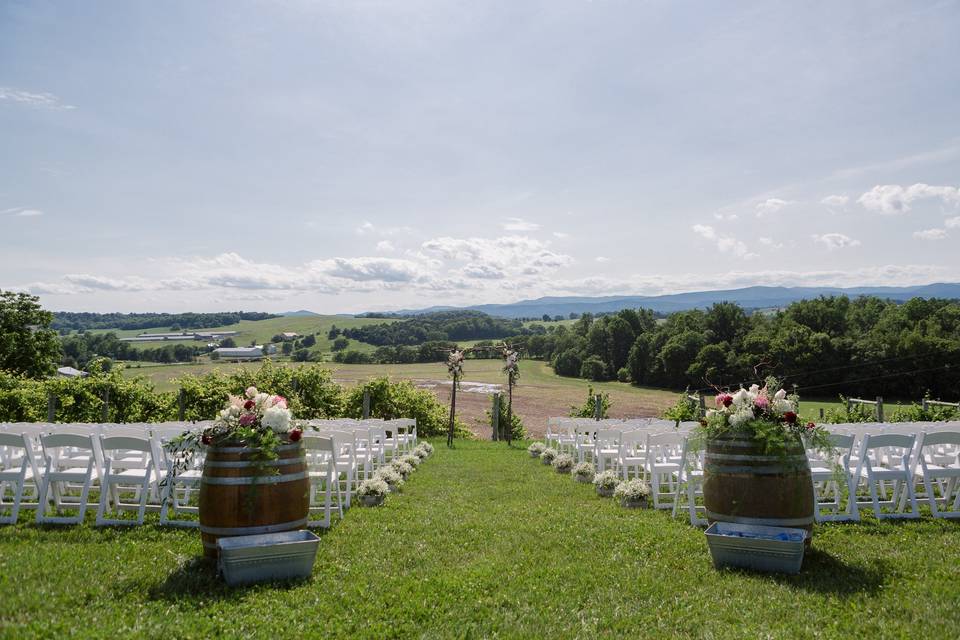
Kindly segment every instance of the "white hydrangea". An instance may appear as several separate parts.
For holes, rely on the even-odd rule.
[[[280,433],[284,433],[288,431],[291,417],[289,410],[279,407],[272,407],[263,414],[262,423],[265,426],[270,428],[274,431]]]
[[[783,389],[779,389],[774,396],[775,400],[784,400],[786,397],[786,391]]]
[[[738,426],[753,419],[754,418],[753,411],[748,408],[744,408],[737,411],[728,418],[730,425],[734,427]]]
[[[792,401],[780,398],[774,400],[772,405],[774,410],[780,413],[785,413],[789,411],[796,411]]]

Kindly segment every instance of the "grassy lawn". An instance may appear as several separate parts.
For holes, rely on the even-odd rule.
[[[196,557],[202,552],[198,533],[146,526],[134,529],[96,529],[92,527],[39,527],[26,523],[0,529],[0,635],[7,637],[320,637],[717,637],[898,637],[955,638],[960,620],[957,587],[960,582],[960,522],[932,521],[818,526],[801,575],[786,578],[713,569],[702,532],[662,512],[627,510],[533,460],[524,451],[490,443],[462,442],[452,452],[436,441],[436,453],[382,509],[354,508],[322,538],[311,582],[226,589]]]

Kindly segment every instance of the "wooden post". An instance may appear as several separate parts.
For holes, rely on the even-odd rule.
[[[498,392],[493,394],[492,424],[492,440],[496,442],[499,438],[499,426],[500,404],[500,393]]]
[[[508,445],[512,445],[512,397],[513,379],[511,375],[509,379],[508,390],[508,400],[507,423],[504,427],[505,427],[506,438]]]
[[[454,374],[451,390],[451,403],[449,416],[448,431],[447,446],[452,448],[453,444],[455,427],[456,398],[458,383],[458,376]]]
[[[600,421],[602,418],[602,394],[596,394],[595,399],[595,408],[594,412],[595,416],[595,420]]]
[[[924,397],[921,402],[921,404],[922,410],[925,414],[928,409],[928,404],[927,399],[928,398]]]
[[[186,405],[186,394],[185,389],[181,388],[178,395],[178,417],[181,422],[185,421]]]
[[[104,392],[102,410],[101,422],[105,423],[109,422],[109,413],[110,395],[110,391],[109,387],[105,387]]]
[[[57,398],[52,391],[48,391],[47,404],[47,422],[51,423],[55,422],[55,417],[57,405]]]
[[[705,395],[702,391],[698,393],[699,397],[699,403],[700,417],[704,417],[706,412],[706,406]]]
[[[847,414],[848,412],[848,415],[852,408],[852,404],[853,404],[851,399],[847,399],[846,404]]]
[[[823,408],[821,407],[819,410],[819,417],[821,421],[823,421],[825,417],[825,412]]]
[[[883,423],[884,421],[883,399],[882,396],[877,396],[876,401],[876,408],[877,418],[878,422]]]
[[[365,389],[363,393],[362,416],[363,420],[369,419],[370,415],[370,393],[368,389]]]

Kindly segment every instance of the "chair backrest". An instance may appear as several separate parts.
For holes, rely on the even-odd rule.
[[[335,443],[333,438],[313,433],[309,433],[305,432],[302,439],[305,449],[324,453],[335,454],[336,450]]]
[[[93,451],[94,449],[94,441],[92,435],[83,435],[75,433],[54,433],[41,435],[41,442],[45,450],[64,447],[69,447]]]
[[[600,429],[596,430],[595,440],[597,446],[603,446],[614,447],[619,446],[619,443],[624,433],[618,429],[607,429]]]
[[[920,447],[924,448],[928,446],[955,445],[960,445],[960,431],[938,431],[925,433],[921,437],[921,442]]]
[[[865,435],[863,443],[863,449],[866,450],[889,447],[912,449],[916,439],[915,435],[895,434],[889,434],[875,435],[869,433]]]
[[[145,452],[152,454],[153,451],[149,439],[145,437],[136,437],[123,435],[125,436],[101,436],[101,450],[105,453],[109,451],[121,450]]]

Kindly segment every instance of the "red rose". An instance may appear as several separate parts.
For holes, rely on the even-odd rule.
[[[202,443],[205,445],[210,445],[212,442],[212,438],[211,436],[207,434],[203,434],[201,438]]]
[[[792,424],[796,422],[798,417],[796,413],[792,411],[786,411],[783,416],[786,422]]]
[[[256,403],[252,400],[247,400],[244,404],[244,408],[248,410],[250,410],[254,408]]]
[[[815,423],[811,421],[807,423],[806,427],[810,430],[814,429],[816,427]]]
[[[299,441],[302,435],[302,431],[299,429],[294,429],[290,431],[289,430],[288,435],[290,441],[295,442]]]
[[[728,394],[726,394],[723,398],[723,403],[724,407],[728,407],[732,405],[733,403],[733,396]]]

